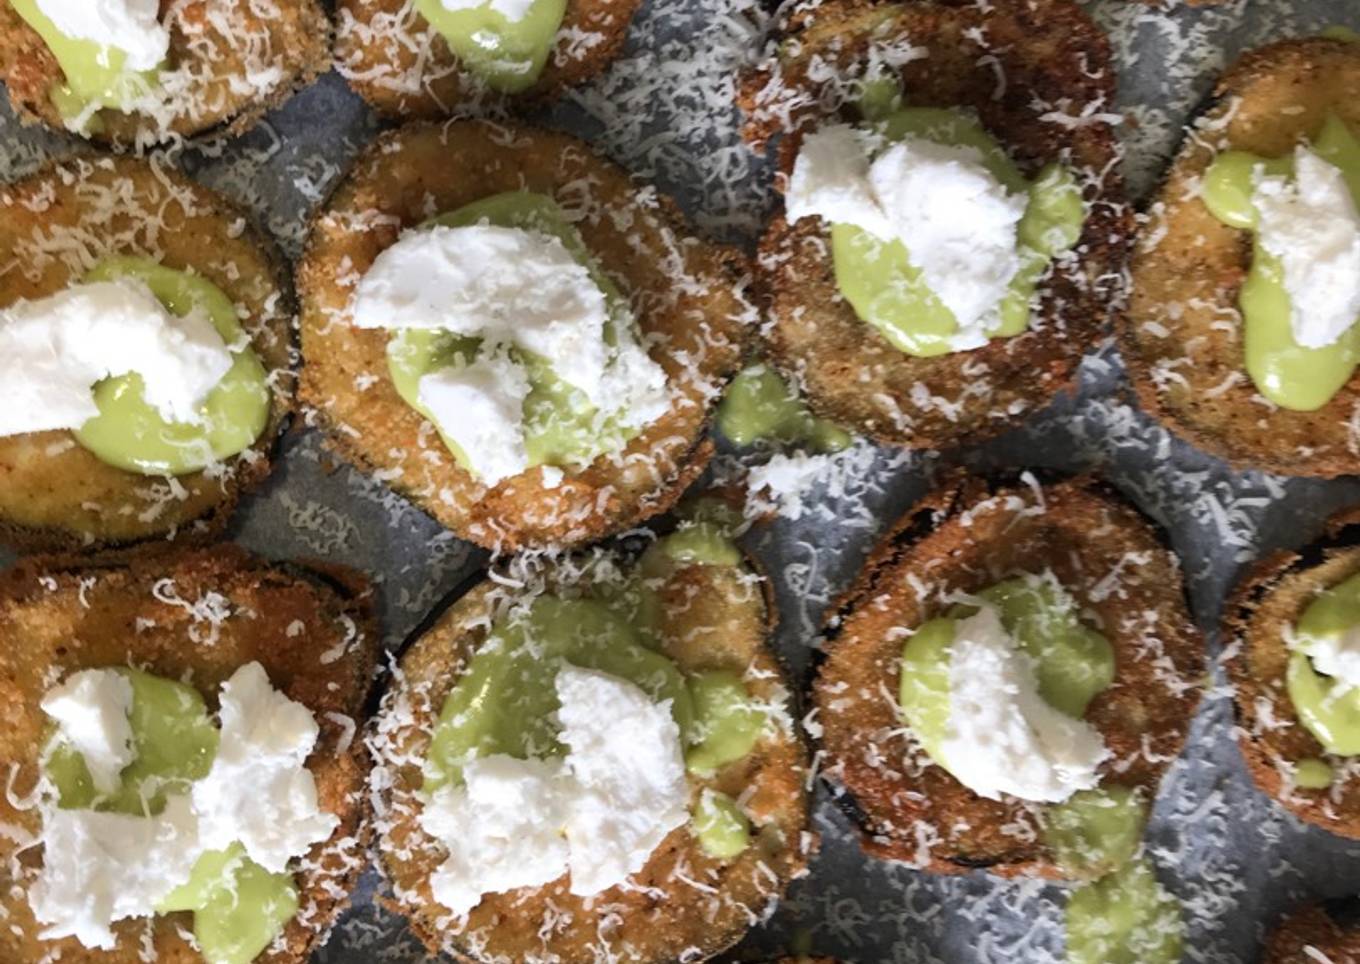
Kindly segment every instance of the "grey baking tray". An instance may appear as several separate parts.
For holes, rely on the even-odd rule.
[[[963,456],[980,469],[1025,465],[1072,469],[1095,466],[1167,529],[1186,566],[1195,616],[1218,654],[1214,630],[1225,593],[1242,565],[1265,550],[1310,540],[1329,511],[1360,501],[1357,481],[1318,482],[1236,472],[1170,437],[1131,405],[1118,356],[1105,344],[1083,362],[1079,391],[1061,399],[1023,428]],[[750,245],[771,205],[767,165],[740,145],[730,102],[735,71],[759,49],[762,12],[756,0],[645,0],[624,56],[603,79],[572,94],[538,119],[594,140],[612,157],[677,197],[703,232]],[[1147,840],[1168,884],[1186,903],[1188,961],[1254,962],[1264,930],[1295,900],[1360,893],[1360,847],[1298,823],[1255,791],[1231,740],[1232,712],[1216,667],[1211,692],[1156,807]],[[822,836],[822,852],[778,912],[741,946],[740,959],[798,944],[857,963],[1060,961],[1062,890],[1039,882],[997,882],[981,874],[944,879],[864,859],[844,821],[819,790],[814,827]],[[394,648],[443,597],[486,563],[485,554],[456,539],[374,481],[331,462],[311,430],[288,436],[276,476],[242,507],[231,537],[272,557],[319,556],[365,569],[378,579],[386,642]],[[1126,175],[1136,197],[1146,195],[1178,140],[1180,128],[1224,64],[1253,45],[1339,23],[1360,28],[1357,0],[1231,0],[1214,8],[1155,8],[1127,0],[1100,0],[1089,7],[1112,37],[1120,67]],[[805,497],[802,516],[782,519],[751,541],[772,575],[782,612],[777,644],[796,674],[805,671],[824,602],[848,582],[878,530],[925,490],[935,458],[859,446],[834,461]],[[298,253],[308,217],[379,123],[334,73],[286,104],[246,137],[184,150],[178,160],[188,172],[248,205],[291,254]],[[379,881],[370,870],[347,916],[315,960],[329,964],[422,961],[426,956],[401,923],[371,900]],[[9,180],[78,143],[24,128],[0,107],[0,179]]]

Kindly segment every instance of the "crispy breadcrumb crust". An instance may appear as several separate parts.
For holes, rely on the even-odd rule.
[[[318,0],[185,0],[168,4],[162,1],[162,20],[171,36],[166,72],[175,76],[176,96],[165,105],[168,113],[139,111],[125,113],[108,107],[97,112],[98,125],[86,137],[118,147],[144,146],[176,137],[188,137],[219,127],[232,136],[243,133],[272,109],[331,68],[331,22]],[[6,84],[12,106],[23,123],[41,123],[59,130],[67,130],[47,92],[64,78],[56,59],[38,33],[7,4],[0,4],[0,77]],[[256,78],[267,75],[272,81],[263,87]]]
[[[1233,686],[1237,741],[1251,776],[1261,790],[1300,819],[1347,838],[1360,839],[1360,781],[1346,771],[1351,758],[1331,756],[1299,720],[1285,684],[1290,653],[1285,638],[1319,592],[1360,572],[1360,509],[1349,509],[1330,518],[1323,538],[1299,551],[1276,551],[1265,556],[1247,570],[1225,604],[1223,626],[1226,669]],[[1303,759],[1329,759],[1338,778],[1329,789],[1307,789],[1294,785],[1295,766]]]
[[[498,550],[579,545],[628,528],[668,509],[704,468],[714,452],[706,430],[722,388],[738,368],[753,309],[741,293],[749,265],[738,252],[688,237],[673,202],[649,188],[636,186],[625,172],[573,137],[523,126],[469,121],[410,125],[384,134],[361,157],[314,220],[298,274],[303,352],[302,399],[342,457],[379,477],[462,538]],[[666,372],[673,395],[672,407],[622,448],[547,488],[537,467],[487,488],[456,462],[430,423],[401,399],[391,381],[386,356],[389,331],[356,329],[349,322],[351,294],[360,277],[403,230],[487,196],[520,188],[553,196],[573,215],[585,244],[631,303],[652,357]]]
[[[778,902],[789,882],[803,874],[817,838],[806,831],[809,803],[806,746],[791,720],[763,738],[746,758],[728,764],[711,778],[689,780],[739,799],[758,829],[748,850],[727,863],[705,856],[687,826],[673,831],[630,882],[587,900],[568,893],[566,876],[545,887],[485,896],[461,928],[433,898],[428,877],[444,858],[443,848],[418,827],[420,769],[440,707],[473,653],[486,641],[489,621],[515,595],[489,579],[455,602],[420,635],[406,653],[373,727],[378,738],[373,747],[381,801],[376,804],[380,863],[397,894],[389,907],[404,914],[431,954],[445,953],[466,962],[589,964],[604,958],[656,964],[707,959],[734,943]],[[725,668],[745,674],[754,699],[791,709],[782,666],[769,645],[777,615],[768,583],[748,567],[680,565],[658,589],[663,601],[662,651],[686,673]],[[567,592],[587,569],[548,563],[545,590]]]
[[[1344,925],[1334,920],[1324,905],[1312,905],[1295,910],[1280,923],[1268,938],[1261,964],[1321,964],[1324,960],[1336,964],[1360,964],[1360,927],[1353,922]]]
[[[397,119],[432,119],[459,114],[470,114],[491,105],[537,103],[556,99],[565,89],[581,84],[604,71],[621,51],[640,0],[569,0],[555,45],[536,83],[521,93],[506,95],[491,90],[464,71],[440,32],[432,28],[410,0],[339,0],[336,6],[335,60],[337,69],[359,95],[381,114]]]
[[[1316,38],[1280,42],[1249,52],[1221,76],[1209,106],[1190,131],[1152,206],[1133,253],[1131,305],[1118,330],[1120,348],[1142,407],[1178,435],[1238,468],[1259,468],[1288,475],[1328,477],[1360,473],[1360,373],[1356,373],[1331,401],[1313,413],[1277,408],[1259,395],[1246,372],[1238,294],[1251,265],[1251,233],[1226,226],[1210,213],[1198,196],[1200,179],[1219,152],[1233,148],[1272,157],[1289,153],[1298,141],[1318,131],[1328,111],[1334,111],[1353,128],[1360,131],[1360,45],[1340,40]]]
[[[1061,257],[1039,288],[1039,302],[1027,333],[991,340],[984,348],[929,358],[907,356],[861,319],[839,292],[829,251],[829,226],[819,218],[805,218],[791,226],[781,212],[770,224],[760,244],[757,278],[768,317],[766,332],[771,355],[786,374],[801,381],[815,413],[885,443],[921,448],[946,448],[995,436],[1040,408],[1072,383],[1077,364],[1107,323],[1132,224],[1117,169],[1117,146],[1111,125],[1101,116],[1113,108],[1115,80],[1107,37],[1078,6],[1065,0],[1036,0],[1000,5],[954,7],[938,3],[876,4],[863,0],[833,0],[794,13],[771,59],[742,78],[738,100],[747,117],[745,136],[758,149],[777,136],[781,176],[790,174],[803,136],[823,123],[857,121],[858,115],[834,85],[861,73],[869,62],[892,63],[910,106],[970,108],[1030,178],[1047,162],[1060,160],[1076,171],[1086,204],[1086,220],[1074,256]],[[917,50],[901,65],[880,51],[904,50]]]
[[[101,568],[70,568],[63,562],[37,556],[0,575],[0,770],[9,775],[11,793],[0,796],[0,822],[22,832],[0,835],[0,909],[7,923],[0,931],[0,960],[139,964],[149,946],[159,964],[199,964],[202,955],[188,942],[193,915],[181,913],[114,924],[118,942],[113,951],[88,950],[76,940],[42,941],[25,895],[28,882],[41,864],[41,849],[22,846],[21,837],[39,832],[39,813],[18,805],[35,790],[48,722],[38,702],[58,676],[81,669],[133,665],[160,676],[193,683],[214,712],[219,684],[246,662],[260,661],[274,686],[312,710],[321,733],[308,765],[316,780],[320,807],[341,819],[332,837],[313,848],[296,874],[300,911],[271,950],[257,958],[258,964],[302,964],[348,903],[348,894],[364,865],[370,831],[363,791],[371,760],[355,730],[363,728],[379,643],[366,577],[341,567],[270,563],[233,545],[225,544],[180,554]]]
[[[144,256],[178,270],[190,270],[216,285],[234,302],[253,347],[271,377],[272,398],[268,423],[254,446],[220,466],[170,479],[125,471],[102,462],[64,430],[0,437],[0,541],[22,552],[64,552],[107,560],[131,551],[161,546],[168,540],[181,544],[207,541],[221,532],[242,494],[259,484],[271,471],[271,453],[292,409],[293,294],[285,257],[238,206],[161,162],[91,155],[53,162],[18,182],[0,188],[0,262],[10,267],[0,273],[0,307],[53,294],[80,278],[101,259],[110,256]]]
[[[998,485],[960,475],[911,508],[872,553],[854,584],[829,611],[826,651],[812,693],[823,774],[859,828],[866,853],[940,873],[960,873],[980,868],[1001,876],[1062,876],[1038,834],[1045,806],[1009,798],[999,801],[979,797],[925,755],[901,715],[898,696],[904,633],[948,610],[947,594],[979,591],[1013,575],[1051,569],[1081,606],[1084,617],[1110,640],[1116,660],[1115,681],[1091,702],[1084,718],[1101,733],[1111,755],[1100,767],[1101,784],[1138,788],[1149,803],[1183,743],[1198,702],[1205,668],[1203,641],[1188,613],[1179,563],[1153,526],[1112,489],[1092,477],[1079,477],[1040,487]]]

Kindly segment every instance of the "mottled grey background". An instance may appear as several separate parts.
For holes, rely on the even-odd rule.
[[[1241,566],[1267,549],[1307,542],[1331,510],[1360,501],[1360,484],[1347,480],[1326,483],[1234,472],[1164,433],[1131,405],[1118,357],[1106,344],[1085,360],[1080,390],[1034,418],[1028,426],[963,457],[979,467],[1039,465],[1067,469],[1099,465],[1125,493],[1166,526],[1188,573],[1195,617],[1218,649],[1214,630],[1225,593]],[[739,143],[730,98],[735,72],[758,49],[761,14],[755,0],[645,0],[624,57],[607,75],[543,114],[541,121],[588,136],[621,163],[676,195],[703,232],[750,245],[770,206],[766,166]],[[1214,688],[1156,807],[1147,842],[1166,882],[1186,903],[1188,962],[1254,962],[1263,930],[1297,899],[1360,893],[1360,846],[1305,827],[1256,793],[1230,740],[1231,712],[1217,669]],[[796,945],[856,962],[1043,962],[1061,959],[1061,888],[1036,882],[995,882],[983,875],[939,878],[863,859],[845,824],[820,793],[815,820],[823,851],[775,916],[741,947],[741,960]],[[321,556],[365,569],[378,578],[386,639],[393,648],[452,589],[484,563],[485,557],[358,472],[332,466],[313,431],[296,431],[285,441],[279,470],[263,490],[245,502],[231,537],[272,557]],[[1211,9],[1154,9],[1128,0],[1101,0],[1088,6],[1110,33],[1120,62],[1127,179],[1139,198],[1147,193],[1177,141],[1179,129],[1224,64],[1249,46],[1339,23],[1360,28],[1360,5],[1353,0],[1235,0]],[[804,670],[824,602],[848,582],[879,527],[924,491],[933,459],[860,446],[841,457],[806,500],[811,510],[796,522],[782,520],[752,543],[772,572],[781,606],[780,649],[796,673]],[[379,124],[333,73],[291,101],[244,138],[182,152],[185,169],[249,206],[292,255],[299,251],[307,217]],[[370,902],[376,876],[370,871],[351,912],[316,960],[328,964],[423,961],[426,957],[399,921]],[[0,179],[8,180],[77,145],[71,140],[23,129],[0,107]]]

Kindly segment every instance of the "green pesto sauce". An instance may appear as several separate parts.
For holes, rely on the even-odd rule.
[[[1319,790],[1328,788],[1334,780],[1334,772],[1331,766],[1327,761],[1317,758],[1304,758],[1295,764],[1294,782],[1297,788]]]
[[[689,691],[694,705],[695,721],[691,746],[685,757],[687,770],[701,776],[712,775],[725,765],[745,757],[753,748],[764,729],[767,719],[766,714],[754,705],[740,675],[729,670],[714,670],[692,677],[689,682]]]
[[[121,773],[119,790],[106,798],[97,793],[82,755],[64,743],[53,743],[45,755],[42,768],[57,790],[60,807],[68,809],[92,808],[134,815],[160,813],[168,795],[187,793],[192,782],[207,775],[217,750],[218,734],[201,695],[190,686],[130,668],[117,669],[130,682],[134,694],[129,715],[135,757]],[[269,945],[298,911],[298,892],[290,874],[272,874],[247,858],[238,843],[230,851],[205,853],[199,858],[188,881],[163,901],[157,912],[193,911],[194,933],[208,964],[247,964]]]
[[[1080,191],[1071,172],[1057,163],[1046,166],[1033,183],[1027,181],[997,142],[976,121],[954,110],[931,108],[890,109],[896,104],[881,84],[866,84],[861,108],[887,140],[898,141],[912,135],[942,144],[973,147],[979,152],[985,168],[1012,193],[1028,193],[1029,201],[1018,231],[1022,265],[1000,307],[1000,320],[991,337],[1011,337],[1027,330],[1035,288],[1054,256],[1071,248],[1079,239],[1085,216]],[[831,230],[833,262],[838,288],[862,320],[874,327],[898,349],[910,355],[926,357],[952,353],[951,340],[958,330],[957,320],[925,283],[920,271],[911,264],[907,250],[900,241],[886,242],[851,224],[834,224]]]
[[[207,775],[217,748],[218,734],[200,694],[191,687],[137,670],[119,668],[118,672],[129,680],[134,695],[129,715],[135,757],[121,773],[121,785],[114,794],[102,798],[97,792],[82,755],[64,743],[52,744],[43,765],[58,791],[60,807],[67,809],[92,808],[134,815],[161,813],[168,795],[187,792],[191,783]]]
[[[227,850],[205,852],[196,863],[189,881],[166,897],[158,908],[161,913],[188,911],[194,914],[194,934],[207,964],[248,964],[271,944],[298,912],[299,896],[291,874],[271,872],[250,860],[238,843]]]
[[[1042,837],[1056,864],[1069,879],[1096,879],[1126,863],[1136,853],[1147,817],[1147,806],[1134,788],[1113,785],[1079,792],[1064,802],[1047,807],[1043,812]]]
[[[479,648],[443,704],[425,763],[424,788],[431,792],[448,783],[460,780],[463,763],[472,756],[504,754],[519,758],[542,757],[562,754],[553,717],[559,708],[553,680],[564,663],[604,672],[632,682],[658,701],[671,700],[671,710],[684,739],[694,727],[694,704],[684,677],[673,662],[647,645],[650,640],[614,609],[595,599],[565,599],[543,594],[519,612],[494,624],[487,642]]]
[[[647,583],[676,565],[737,565],[741,559],[677,557],[662,540],[648,550],[634,577],[617,586],[597,586],[595,598],[567,599],[543,594],[522,610],[497,622],[444,702],[424,765],[424,788],[429,792],[461,779],[462,767],[469,757],[504,754],[519,758],[544,757],[562,754],[554,718],[558,705],[553,681],[564,663],[602,671],[632,682],[658,701],[668,700],[685,746],[687,769],[704,776],[748,754],[764,730],[767,715],[753,703],[740,675],[722,669],[685,676],[671,660],[657,651],[660,601]],[[698,522],[689,532],[713,523]]]
[[[730,860],[740,855],[749,846],[751,838],[751,824],[736,801],[728,795],[705,788],[697,801],[691,822],[691,828],[705,854],[717,860]]]
[[[1305,348],[1295,341],[1290,321],[1291,307],[1280,262],[1254,241],[1251,267],[1238,295],[1244,322],[1244,350],[1247,371],[1260,394],[1285,409],[1311,412],[1325,405],[1349,379],[1360,361],[1360,326],[1353,326],[1333,344],[1320,348]],[[1233,228],[1255,231],[1258,214],[1252,202],[1254,173],[1259,167],[1266,176],[1293,176],[1293,156],[1269,159],[1248,152],[1228,151],[1219,155],[1205,172],[1202,194],[1205,205],[1216,218]],[[1340,118],[1330,113],[1311,145],[1315,154],[1341,169],[1353,197],[1360,203],[1360,142]]]
[[[516,348],[510,354],[526,367],[531,389],[523,408],[525,444],[531,466],[546,465],[569,467],[588,464],[599,455],[622,446],[638,429],[620,427],[617,418],[603,417],[581,392],[559,379],[540,357]],[[572,255],[590,270],[591,276],[605,295],[611,318],[605,333],[606,343],[613,343],[612,326],[631,323],[625,298],[596,265],[579,234],[552,197],[518,190],[488,197],[426,222],[426,226],[464,227],[485,221],[493,225],[538,231],[558,238]],[[433,422],[431,414],[419,400],[419,382],[423,376],[440,369],[470,363],[480,348],[480,339],[438,331],[408,329],[394,333],[387,346],[389,372],[395,388],[406,403]],[[441,433],[444,443],[459,464],[468,467],[468,457],[454,441]]]
[[[1309,658],[1311,647],[1336,638],[1360,623],[1360,574],[1356,574],[1323,591],[1306,607],[1294,629],[1295,649],[1290,658],[1286,673],[1286,687],[1300,721],[1318,740],[1328,752],[1340,755],[1360,755],[1360,687],[1348,689],[1344,684],[1315,670]]]
[[[655,545],[655,550],[678,565],[693,565],[736,566],[741,564],[743,560],[740,550],[732,540],[728,530],[719,522],[697,520],[683,524],[674,532],[659,539]]]
[[[234,347],[232,365],[200,406],[201,423],[171,423],[143,399],[143,377],[135,372],[102,380],[92,390],[99,412],[73,433],[77,441],[104,462],[124,470],[151,475],[178,475],[194,472],[246,450],[260,437],[268,422],[271,397],[266,370],[248,344],[231,300],[218,288],[206,279],[160,265],[146,258],[118,257],[103,260],[83,279],[88,282],[133,278],[143,281],[170,312],[180,317],[197,308],[205,312],[228,346]]]
[[[1046,702],[1069,715],[1080,719],[1090,701],[1113,682],[1115,667],[1113,649],[1100,633],[1082,624],[1074,607],[1048,578],[1017,576],[976,594],[997,607],[1002,624],[1033,660],[1040,695]],[[903,647],[899,697],[901,709],[929,755],[948,770],[940,749],[946,735],[950,709],[949,662],[958,619],[969,614],[966,609],[925,622]]]
[[[131,71],[125,67],[126,56],[123,51],[91,41],[68,37],[39,9],[36,0],[10,0],[13,10],[36,31],[52,53],[63,73],[63,81],[55,84],[49,92],[49,98],[64,120],[73,120],[91,107],[125,110],[138,96],[143,96],[157,85],[159,70]],[[99,124],[95,118],[87,124],[85,133],[97,133]]]
[[[538,79],[555,44],[558,30],[566,12],[566,0],[533,0],[525,16],[513,22],[486,3],[480,6],[450,11],[438,0],[416,0],[416,9],[443,37],[461,64],[493,90],[514,94],[527,89]]]
[[[1160,885],[1149,860],[1138,858],[1094,882],[1083,885],[1072,892],[1066,910],[1067,958],[1069,964],[1175,964],[1181,960],[1184,928],[1178,900]]]
[[[782,444],[804,447],[820,453],[836,452],[846,448],[853,440],[849,433],[830,422],[813,416],[803,400],[773,368],[761,364],[751,366],[739,373],[729,386],[718,411],[717,421],[722,434],[738,446],[747,447],[764,438]]]

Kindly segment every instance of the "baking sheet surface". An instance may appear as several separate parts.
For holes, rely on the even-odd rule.
[[[1096,466],[1168,530],[1187,572],[1194,612],[1217,656],[1216,623],[1223,598],[1240,567],[1267,549],[1297,545],[1315,536],[1328,512],[1360,501],[1360,482],[1314,482],[1232,471],[1169,436],[1130,405],[1118,357],[1106,344],[1083,362],[1080,388],[1018,430],[965,456],[977,468],[1040,466],[1071,470]],[[572,94],[538,119],[592,139],[616,160],[675,195],[704,233],[749,246],[769,210],[768,168],[739,143],[730,102],[734,74],[756,51],[762,15],[753,0],[645,0],[624,56],[603,79]],[[1147,841],[1165,882],[1186,902],[1189,962],[1251,962],[1265,928],[1294,900],[1360,893],[1360,846],[1305,827],[1255,792],[1231,740],[1231,711],[1216,667],[1213,689],[1156,806]],[[943,879],[864,859],[847,827],[819,788],[815,819],[822,853],[771,920],[754,931],[737,953],[741,960],[796,945],[858,963],[1060,961],[1062,890],[1039,882],[996,882],[982,874]],[[362,568],[377,577],[386,642],[395,648],[427,613],[485,563],[485,554],[453,537],[376,482],[332,462],[311,430],[287,438],[277,473],[242,509],[231,537],[272,557],[321,557]],[[1101,0],[1088,6],[1110,33],[1120,69],[1127,179],[1138,197],[1151,189],[1191,110],[1204,98],[1220,68],[1251,46],[1338,23],[1360,28],[1360,5],[1351,0],[1234,0],[1210,10],[1176,7],[1162,12],[1125,0]],[[799,519],[784,518],[751,540],[774,580],[782,617],[777,644],[797,675],[806,669],[822,606],[850,580],[878,530],[924,491],[934,460],[860,445],[834,460],[804,499]],[[179,160],[188,172],[249,206],[292,256],[298,254],[307,220],[353,155],[379,129],[375,118],[332,72],[242,138],[183,151]],[[371,870],[343,923],[315,959],[326,964],[423,961],[418,943],[371,899],[379,880]],[[0,107],[0,179],[8,180],[80,145],[75,140],[22,128]]]

